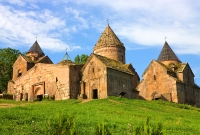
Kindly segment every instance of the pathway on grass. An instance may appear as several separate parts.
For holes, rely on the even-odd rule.
[[[94,99],[83,99],[82,102],[79,103],[85,103],[90,101]]]
[[[16,104],[11,104],[1,103],[0,106],[0,108],[7,108],[16,106]]]
[[[111,102],[113,102],[119,104],[125,104],[111,99],[108,100]]]
[[[4,103],[0,103],[0,108],[6,108],[20,106],[24,106],[29,104],[31,103],[22,103],[18,104]]]

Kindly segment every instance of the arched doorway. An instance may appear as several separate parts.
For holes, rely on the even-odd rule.
[[[91,95],[93,100],[94,99],[98,99],[98,92],[97,85],[95,84],[93,84],[91,88],[92,88]]]
[[[153,92],[151,96],[152,98],[152,100],[157,100],[161,99],[161,95],[156,91],[154,92]]]

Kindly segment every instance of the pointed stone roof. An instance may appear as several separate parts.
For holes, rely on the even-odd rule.
[[[27,53],[32,52],[44,55],[44,53],[38,43],[37,40],[35,42],[28,51]]]
[[[165,43],[157,60],[160,61],[165,61],[172,60],[181,62],[171,48],[165,40]]]
[[[109,46],[124,46],[123,44],[116,35],[113,31],[109,25],[105,28],[105,29],[101,36],[96,44],[94,48],[94,51],[97,47],[98,48]]]

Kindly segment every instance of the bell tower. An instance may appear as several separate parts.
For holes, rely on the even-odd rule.
[[[160,62],[161,62],[166,65],[168,66],[169,64],[173,63],[175,65],[180,64],[178,63],[182,63],[181,62],[174,52],[168,44],[166,40],[164,44],[164,45],[157,60]]]
[[[36,61],[41,57],[45,56],[45,55],[38,43],[37,40],[35,42],[31,47],[26,54],[26,56],[29,56],[30,57],[32,61]]]

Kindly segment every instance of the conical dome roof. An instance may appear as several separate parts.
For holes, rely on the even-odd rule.
[[[33,52],[36,53],[44,55],[44,53],[38,43],[37,40],[35,42],[28,51],[27,53]]]
[[[180,62],[180,61],[176,55],[170,47],[166,41],[165,43],[157,60],[160,61],[167,61],[172,60]]]
[[[63,58],[58,64],[59,65],[74,65],[74,64],[71,60],[67,52],[68,47],[67,49],[66,47],[66,52]]]
[[[96,44],[94,48],[94,50],[98,48],[109,46],[124,46],[123,44],[116,35],[113,31],[109,25],[105,28],[105,29],[101,36]]]

